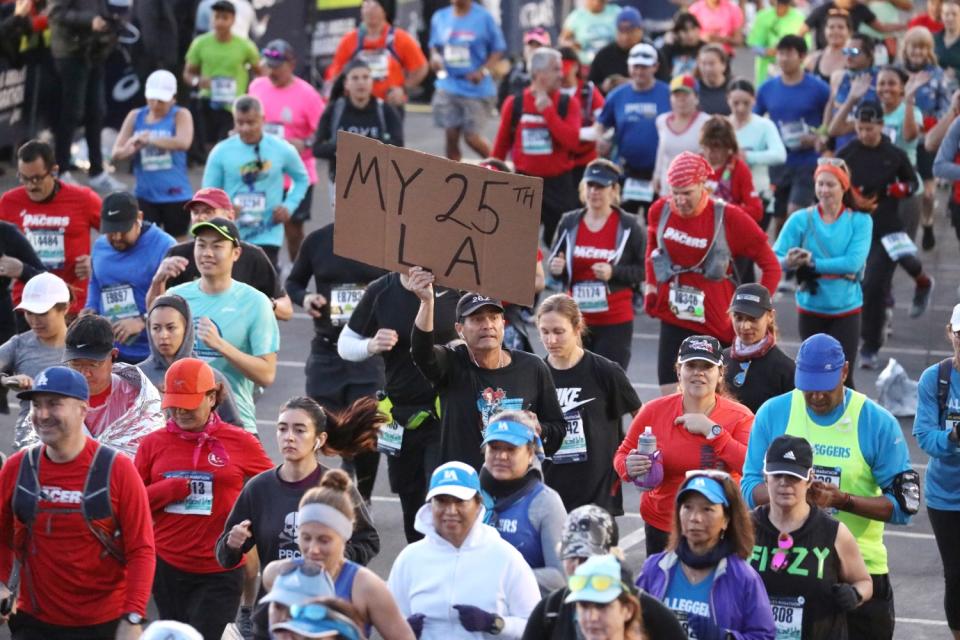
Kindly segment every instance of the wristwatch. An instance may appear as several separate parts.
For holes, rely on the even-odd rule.
[[[494,620],[491,626],[489,633],[492,635],[499,635],[502,631],[505,625],[504,619],[500,615],[495,615]]]
[[[706,439],[710,440],[714,439],[719,436],[722,432],[722,427],[717,424],[712,425],[706,438]]]
[[[144,621],[144,617],[138,613],[134,612],[129,612],[122,615],[121,619],[125,621],[129,624],[134,626],[141,625]]]

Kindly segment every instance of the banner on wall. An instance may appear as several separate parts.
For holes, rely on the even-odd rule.
[[[30,115],[29,110],[29,102],[27,98],[27,66],[14,67],[10,66],[4,61],[0,61],[0,146],[15,145],[28,135],[27,126]]]
[[[500,0],[501,26],[510,53],[515,56],[522,55],[523,47],[523,32],[536,27],[541,27],[549,31],[553,42],[557,43],[562,6],[562,0]]]

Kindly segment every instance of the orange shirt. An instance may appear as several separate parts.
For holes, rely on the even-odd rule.
[[[393,47],[387,47],[387,38],[391,27],[386,23],[379,38],[373,39],[368,37],[364,38],[363,50],[356,56],[368,61],[374,81],[373,94],[380,99],[385,99],[388,89],[395,87],[404,87],[405,71],[411,72],[428,63],[417,41],[408,33],[402,29],[393,27]],[[333,80],[355,56],[357,49],[358,29],[345,34],[338,45],[332,62],[326,72],[326,80]]]
[[[716,406],[708,417],[723,428],[722,434],[709,441],[704,436],[690,433],[684,426],[674,424],[675,419],[684,413],[681,394],[677,393],[646,402],[635,417],[627,435],[615,454],[614,467],[623,480],[629,482],[625,460],[628,453],[637,448],[638,439],[648,425],[657,439],[657,447],[661,452],[664,476],[660,486],[642,494],[640,509],[644,522],[662,531],[671,531],[676,494],[688,471],[698,469],[717,469],[729,472],[738,483],[742,475],[742,469],[754,416],[748,408],[726,397],[718,396]]]

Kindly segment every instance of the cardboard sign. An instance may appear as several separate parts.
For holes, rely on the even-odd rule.
[[[539,178],[498,172],[384,144],[368,138],[340,130],[337,140],[336,214],[334,245],[335,254],[393,271],[406,272],[412,265],[431,269],[440,285],[471,291],[523,305],[533,304],[536,258],[543,183]]]

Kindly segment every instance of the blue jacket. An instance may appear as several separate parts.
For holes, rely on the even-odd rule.
[[[776,629],[769,600],[762,579],[749,564],[737,556],[732,554],[721,560],[716,569],[710,595],[710,609],[714,622],[740,640],[775,640]],[[667,551],[650,556],[644,563],[636,584],[650,595],[662,601],[667,590],[671,571],[679,559],[675,552]]]
[[[942,510],[955,511],[960,510],[960,445],[949,440],[949,430],[945,428],[945,415],[940,415],[937,394],[939,362],[925,369],[919,380],[917,409],[912,433],[919,445],[930,457],[925,477],[924,497],[929,507]],[[960,415],[960,372],[951,367],[949,390],[945,414]]]

